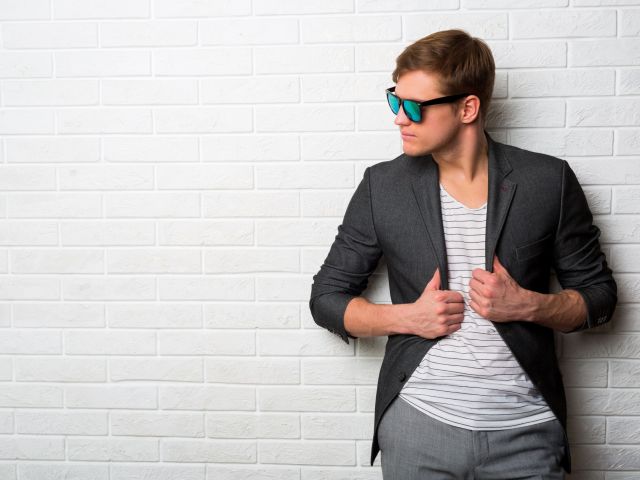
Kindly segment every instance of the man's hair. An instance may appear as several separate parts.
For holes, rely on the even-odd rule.
[[[477,95],[480,100],[480,118],[481,124],[485,124],[494,86],[495,74],[495,64],[491,50],[485,42],[478,38],[472,37],[465,31],[456,29],[434,32],[408,46],[396,59],[396,67],[392,74],[394,84],[405,73],[416,70],[437,74],[441,91],[445,95],[451,95],[459,93],[467,93]],[[457,102],[453,109],[457,109]]]

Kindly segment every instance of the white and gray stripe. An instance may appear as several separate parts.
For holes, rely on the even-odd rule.
[[[400,396],[420,411],[447,424],[473,430],[495,430],[520,427],[552,420],[555,416],[519,364],[491,322],[478,314],[469,307],[469,282],[474,268],[485,268],[485,257],[486,203],[480,208],[468,208],[454,198],[440,185],[441,206],[449,273],[449,289],[461,292],[465,302],[464,319],[460,329],[442,339],[429,350],[401,391]]]

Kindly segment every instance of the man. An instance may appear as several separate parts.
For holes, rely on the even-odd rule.
[[[432,34],[407,47],[399,57],[387,98],[401,133],[404,155],[366,168],[323,265],[314,277],[309,306],[315,322],[349,342],[349,338],[388,335],[377,387],[371,465],[379,450],[385,480],[437,479],[441,478],[470,479],[563,478],[562,470],[571,471],[566,425],[565,391],[555,352],[554,330],[567,333],[597,326],[610,321],[617,301],[617,287],[598,240],[600,235],[575,174],[565,160],[495,142],[484,129],[496,71],[491,51],[485,43],[457,29]],[[387,264],[392,305],[375,305],[360,296],[383,253]],[[552,267],[563,290],[550,295],[549,280]]]

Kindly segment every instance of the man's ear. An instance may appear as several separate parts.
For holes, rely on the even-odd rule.
[[[461,112],[462,117],[461,119],[463,123],[471,123],[480,118],[480,100],[478,96],[474,95],[469,95],[463,99],[456,105],[456,109]]]

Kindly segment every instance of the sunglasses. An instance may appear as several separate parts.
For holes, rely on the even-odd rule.
[[[394,92],[396,87],[395,86],[386,89],[386,93],[387,101],[393,113],[398,114],[401,106],[404,110],[405,114],[412,122],[419,123],[422,119],[422,107],[438,104],[451,103],[459,99],[469,95],[468,93],[451,95],[421,102],[414,100],[404,99],[397,96]]]

